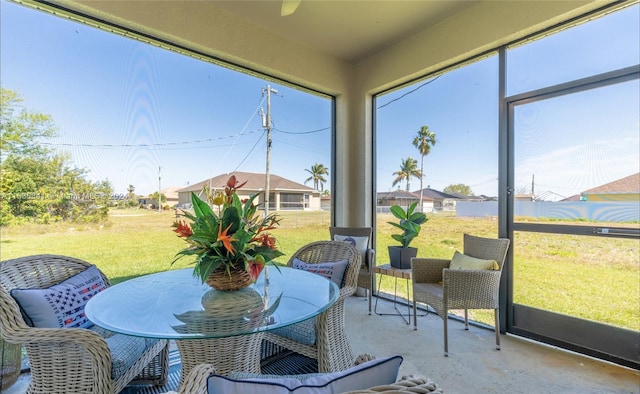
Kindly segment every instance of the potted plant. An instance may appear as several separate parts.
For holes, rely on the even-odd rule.
[[[177,254],[174,262],[184,256],[195,256],[194,267],[194,275],[214,288],[221,290],[236,290],[255,282],[265,264],[284,254],[276,248],[276,239],[269,232],[279,224],[279,217],[273,213],[265,217],[257,212],[257,206],[252,204],[259,194],[254,195],[246,201],[241,201],[236,191],[246,183],[239,183],[233,174],[227,182],[224,193],[219,192],[209,200],[219,208],[217,214],[206,201],[201,200],[194,192],[191,196],[195,215],[183,210],[182,214],[189,222],[180,219],[174,223],[174,231],[187,242],[188,246]]]
[[[417,256],[417,248],[409,246],[415,237],[419,235],[422,224],[428,220],[426,216],[423,212],[414,212],[418,202],[414,202],[408,207],[406,211],[399,205],[390,206],[391,213],[400,221],[398,223],[394,222],[387,222],[403,232],[399,234],[391,234],[392,238],[400,243],[400,246],[388,246],[390,260],[391,266],[395,268],[406,269],[411,268],[410,259]]]

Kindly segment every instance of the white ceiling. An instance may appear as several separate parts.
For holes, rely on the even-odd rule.
[[[246,0],[240,1],[210,0],[214,6],[245,19],[249,22],[263,27],[277,34],[331,56],[353,64],[357,63],[371,55],[392,45],[473,5],[479,1],[455,0],[380,0],[376,1],[354,0],[302,0],[293,14],[281,17],[281,0]]]

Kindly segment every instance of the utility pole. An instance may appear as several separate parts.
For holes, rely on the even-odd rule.
[[[267,217],[269,212],[270,196],[270,161],[271,137],[271,93],[278,94],[277,90],[271,88],[270,85],[267,85],[266,89],[262,88],[262,93],[267,95],[267,110],[266,117],[263,117],[263,127],[266,128],[267,137],[266,156],[265,195],[265,218]]]
[[[535,176],[533,173],[532,176],[531,191],[532,199],[536,198],[535,197]]]
[[[160,212],[162,211],[161,200],[161,168],[159,165],[158,170],[158,194],[157,198],[158,206],[158,212]]]

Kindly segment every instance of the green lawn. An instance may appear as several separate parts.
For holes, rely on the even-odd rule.
[[[640,243],[636,240],[610,239],[530,233],[516,233],[514,245],[514,298],[517,303],[606,323],[634,330],[640,330]],[[10,227],[1,229],[0,260],[33,254],[46,253],[70,255],[94,263],[116,283],[137,276],[171,269],[188,267],[190,262],[185,258],[171,266],[175,254],[186,245],[172,230],[174,213],[143,210],[112,210],[109,223],[101,227],[76,227],[64,225]],[[495,218],[466,219],[449,216],[432,216],[412,245],[419,249],[418,256],[450,258],[455,250],[462,251],[462,234],[466,232],[475,235],[493,237],[497,236],[498,226]],[[283,219],[280,227],[272,232],[278,238],[279,248],[286,254],[278,260],[283,264],[293,252],[306,243],[329,238],[330,213],[326,212],[282,212]],[[377,238],[377,265],[388,262],[387,246],[395,244],[390,235],[396,230],[386,222],[394,219],[390,214],[378,215]],[[474,319],[492,324],[492,313],[483,311],[471,314]],[[394,283],[392,278],[383,277],[382,291],[392,292]]]

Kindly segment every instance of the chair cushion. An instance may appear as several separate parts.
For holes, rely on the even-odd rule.
[[[298,323],[273,330],[273,333],[296,341],[308,345],[314,345],[316,341],[316,317]]]
[[[400,355],[385,358],[375,359],[343,371],[316,375],[310,377],[306,376],[301,379],[295,376],[276,377],[276,378],[258,375],[254,378],[238,379],[231,376],[211,375],[207,382],[207,394],[230,393],[270,393],[274,394],[287,393],[305,394],[338,393],[354,390],[363,390],[373,386],[392,384],[396,381],[400,365],[403,359]]]
[[[118,379],[131,368],[134,363],[139,360],[146,349],[154,345],[158,339],[147,340],[146,338],[136,337],[120,334],[115,334],[105,339],[110,350],[111,356],[111,379]]]
[[[366,254],[368,249],[369,240],[369,236],[348,236],[335,234],[333,238],[334,241],[341,241],[346,242],[350,244],[356,248],[360,253],[362,258],[361,262],[364,267],[367,263],[367,258]]]
[[[449,268],[452,269],[477,270],[499,270],[499,264],[494,260],[488,260],[480,259],[465,255],[456,251],[453,256],[451,260]]]
[[[325,277],[335,282],[338,286],[342,286],[343,279],[346,268],[348,264],[347,260],[342,260],[334,262],[308,263],[294,257],[292,264],[293,268],[315,273]]]
[[[84,308],[90,298],[107,287],[103,280],[100,272],[96,266],[91,266],[85,270],[51,287],[42,289],[12,289],[10,293],[20,307],[26,323],[32,327],[45,328],[85,328],[92,325],[85,315]]]

